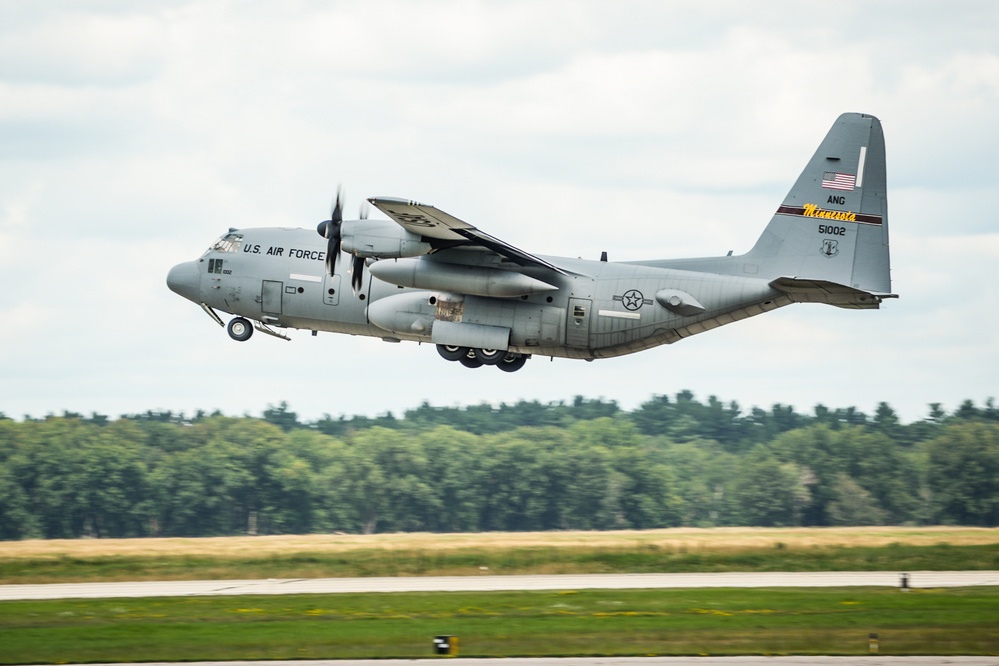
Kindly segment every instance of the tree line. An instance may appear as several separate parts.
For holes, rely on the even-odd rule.
[[[889,405],[881,403],[874,414],[816,406],[810,415],[783,405],[746,411],[712,397],[703,403],[686,390],[673,396],[655,396],[629,413],[612,401],[577,398],[570,402],[437,407],[425,403],[401,415],[338,417],[302,423],[285,402],[268,408],[261,417],[149,412],[112,418],[69,413],[15,421],[0,415],[0,539],[225,535],[329,532],[587,530],[689,526],[807,526],[897,524],[999,525],[999,412],[990,399],[983,407],[967,401],[950,414],[934,403],[925,419],[903,425]]]

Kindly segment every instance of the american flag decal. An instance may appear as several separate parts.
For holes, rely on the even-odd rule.
[[[855,190],[856,176],[848,174],[829,172],[824,173],[821,185],[823,188],[830,189],[851,191]]]

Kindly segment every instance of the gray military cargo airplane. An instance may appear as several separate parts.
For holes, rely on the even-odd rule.
[[[394,198],[369,198],[371,204],[391,219],[343,219],[339,192],[330,219],[320,223],[317,230],[278,228],[230,229],[197,260],[173,266],[167,278],[168,288],[199,305],[219,326],[225,326],[217,311],[234,314],[226,330],[235,341],[247,341],[255,330],[287,339],[276,327],[380,337],[389,341],[433,342],[443,358],[471,367],[494,365],[507,372],[517,371],[533,355],[593,360],[645,350],[794,303],[823,303],[850,309],[874,309],[891,294],[884,138],[878,118],[852,112],[839,117],[753,247],[743,256],[616,262],[538,256],[522,251],[433,206]]]

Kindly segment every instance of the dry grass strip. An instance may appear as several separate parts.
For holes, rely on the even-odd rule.
[[[364,549],[427,551],[459,549],[480,549],[499,550],[536,547],[565,548],[571,547],[632,549],[645,546],[703,552],[721,552],[774,547],[778,544],[791,548],[823,546],[872,547],[894,544],[921,546],[947,544],[955,546],[999,544],[999,528],[935,527],[846,527],[842,528],[681,528],[640,531],[575,531],[507,533],[469,533],[455,534],[401,533],[366,535],[331,534],[240,537],[49,540],[33,540],[0,542],[0,558],[7,559],[61,557],[143,556],[180,556],[245,557],[321,552],[333,553]]]

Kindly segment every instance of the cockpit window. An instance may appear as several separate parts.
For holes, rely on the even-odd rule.
[[[241,248],[243,236],[242,234],[233,233],[229,233],[218,239],[211,247],[208,251],[225,252],[236,252]]]

